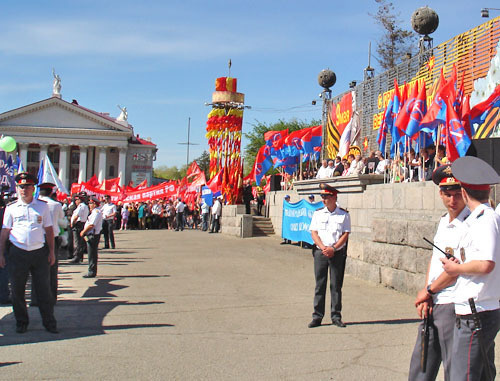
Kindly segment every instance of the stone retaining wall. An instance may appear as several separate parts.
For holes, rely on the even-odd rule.
[[[431,182],[419,182],[415,183],[379,184],[366,185],[363,191],[339,193],[338,203],[349,211],[351,218],[352,232],[349,239],[348,254],[346,272],[351,275],[407,293],[413,294],[424,285],[427,266],[432,252],[423,237],[433,240],[439,219],[446,211],[439,196],[437,187]],[[284,196],[289,193],[292,203],[308,197],[304,189],[312,189],[310,179],[305,186],[303,182],[298,182],[293,191],[270,192],[267,197],[269,216],[273,223],[276,234],[281,235],[282,208]],[[342,186],[341,180],[329,181],[332,186]],[[492,191],[492,199],[497,200],[498,187]],[[319,188],[315,192],[319,197]],[[352,189],[352,178],[349,183]]]

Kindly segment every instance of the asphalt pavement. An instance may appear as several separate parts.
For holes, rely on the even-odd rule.
[[[346,275],[343,291],[343,319],[347,324],[346,328],[333,327],[328,319],[318,328],[306,328],[311,319],[314,285],[311,251],[292,245],[280,245],[279,238],[267,237],[243,239],[191,230],[182,231],[116,231],[116,249],[100,250],[97,279],[84,279],[87,265],[69,265],[65,259],[60,264],[60,295],[55,310],[60,334],[50,334],[43,329],[37,307],[28,308],[31,320],[27,334],[17,334],[11,308],[0,306],[0,380],[63,380],[80,379],[125,380],[131,379],[212,380],[406,380],[418,324],[412,297]],[[495,362],[500,365],[498,350]]]

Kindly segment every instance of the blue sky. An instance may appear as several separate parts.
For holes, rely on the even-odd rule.
[[[377,5],[374,0],[330,1],[262,0],[242,1],[131,1],[127,0],[35,1],[3,0],[0,5],[0,113],[50,97],[52,92],[52,67],[62,79],[62,98],[70,102],[74,98],[84,107],[118,116],[118,104],[127,107],[130,122],[141,137],[150,137],[159,147],[155,165],[180,166],[186,163],[186,147],[178,144],[187,140],[187,122],[191,116],[191,141],[200,144],[190,148],[190,159],[197,157],[208,148],[204,135],[206,116],[211,109],[203,104],[210,101],[216,77],[226,76],[228,58],[232,60],[231,76],[238,78],[238,91],[245,93],[246,103],[253,109],[245,111],[243,131],[248,132],[255,121],[271,123],[281,119],[321,119],[321,103],[311,106],[311,100],[317,99],[321,89],[317,83],[317,75],[324,67],[336,71],[337,83],[332,89],[334,95],[347,91],[349,81],[362,79],[367,60],[368,43],[372,41],[372,49],[381,32],[367,12],[376,13]],[[411,29],[410,16],[416,8],[427,5],[439,14],[440,26],[433,35],[435,46],[485,21],[480,15],[481,7],[496,6],[486,3],[477,5],[465,0],[429,0],[425,1],[395,1],[405,28]],[[491,11],[492,18],[500,13]],[[372,66],[379,68],[372,58]]]

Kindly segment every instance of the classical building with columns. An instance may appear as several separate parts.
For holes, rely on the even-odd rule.
[[[64,184],[69,188],[73,183],[86,181],[95,174],[101,180],[119,177],[122,186],[132,181],[136,186],[146,178],[151,185],[152,178],[153,162],[156,158],[156,145],[147,139],[143,139],[134,134],[133,127],[127,121],[126,107],[117,119],[106,113],[100,113],[81,106],[75,99],[71,102],[64,101],[58,93],[50,98],[8,111],[0,114],[0,133],[14,138],[18,144],[18,153],[26,170],[36,175],[38,171],[40,160],[47,154]]]

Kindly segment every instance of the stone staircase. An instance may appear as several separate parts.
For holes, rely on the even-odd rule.
[[[265,217],[261,216],[253,216],[252,236],[266,236],[273,235],[275,234],[274,230],[273,225],[270,218]]]

